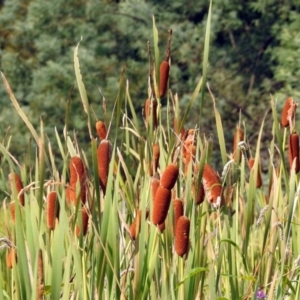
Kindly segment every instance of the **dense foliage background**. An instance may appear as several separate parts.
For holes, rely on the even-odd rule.
[[[1,1],[0,20],[1,70],[9,81],[18,100],[34,125],[38,127],[42,118],[46,132],[51,140],[56,126],[62,133],[68,100],[70,99],[70,109],[69,130],[76,130],[81,143],[89,141],[85,120],[81,119],[82,114],[78,113],[82,108],[78,91],[71,92],[74,83],[73,50],[82,37],[80,56],[83,76],[95,117],[109,119],[112,106],[116,98],[118,82],[122,67],[126,65],[126,77],[129,81],[131,96],[136,106],[141,108],[147,96],[148,59],[147,40],[152,46],[152,15],[155,15],[160,37],[159,45],[162,60],[164,55],[168,28],[173,29],[170,87],[173,93],[178,93],[181,105],[185,106],[201,75],[205,25],[209,1],[197,1],[197,5],[184,1],[158,1],[132,0],[128,1],[64,0],[56,0],[47,2],[39,0]],[[243,121],[247,123],[248,138],[255,140],[264,113],[269,105],[270,93],[276,95],[280,107],[287,96],[299,97],[299,66],[298,68],[300,35],[297,29],[300,25],[300,1],[258,1],[227,1],[213,0],[210,56],[208,81],[214,94],[226,128],[226,140],[230,149],[234,129],[239,120],[239,110]],[[23,123],[17,116],[2,85],[0,85],[0,102],[1,106],[0,125],[1,140],[10,135],[14,135],[10,151],[19,158],[28,147],[29,143]],[[212,124],[211,100],[208,94],[203,109],[201,133],[206,135],[215,134]],[[195,109],[186,127],[194,127],[198,122],[199,110]],[[107,116],[104,115],[103,98],[107,107]],[[269,138],[265,135],[263,141]]]

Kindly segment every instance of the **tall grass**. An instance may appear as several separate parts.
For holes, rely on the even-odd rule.
[[[195,125],[194,134],[179,135],[196,100],[203,101],[203,93],[207,92],[206,77],[208,62],[211,7],[210,6],[203,63],[203,73],[187,107],[181,111],[179,106],[180,98],[168,92],[168,118],[162,110],[159,96],[151,87],[158,88],[160,55],[158,49],[158,32],[153,17],[154,47],[155,58],[150,57],[151,71],[149,82],[150,96],[158,101],[157,113],[158,123],[157,128],[136,113],[130,94],[129,83],[125,81],[125,73],[122,69],[115,105],[106,138],[111,144],[110,165],[103,165],[97,150],[99,143],[91,108],[80,71],[79,44],[74,50],[74,67],[79,91],[84,108],[82,118],[86,118],[88,132],[91,138],[90,144],[83,148],[66,132],[56,132],[56,145],[51,144],[44,138],[42,122],[40,133],[35,130],[19,105],[3,73],[4,84],[14,106],[36,142],[37,155],[32,165],[19,162],[9,150],[9,142],[0,145],[2,160],[1,176],[7,196],[2,203],[3,226],[0,249],[0,299],[260,299],[264,296],[268,299],[300,299],[299,272],[300,250],[298,201],[300,190],[299,179],[293,167],[287,167],[287,142],[288,130],[281,127],[277,115],[276,102],[272,97],[270,103],[273,121],[267,171],[263,175],[263,186],[257,189],[257,176],[260,171],[260,154],[261,134],[264,129],[263,120],[256,144],[247,144],[247,134],[241,147],[241,160],[235,160],[231,149],[226,149],[224,131],[229,130],[218,111],[218,101],[209,89],[212,100],[212,111],[215,117],[220,154],[224,169],[218,171],[222,188],[223,206],[211,204],[207,198],[211,191],[206,190],[206,197],[203,203],[197,204],[204,166],[215,164],[210,160],[211,144],[201,133],[201,123]],[[171,179],[171,200],[180,199],[183,205],[183,219],[190,226],[179,237],[184,241],[189,232],[189,245],[187,254],[184,242],[180,242],[176,254],[173,204],[169,207],[164,228],[152,223],[152,214],[154,206],[151,184],[155,177],[161,177],[165,169],[173,162],[179,169],[179,176]],[[72,185],[79,201],[67,202],[70,175],[69,162],[73,156],[79,156],[87,168],[86,185],[87,202],[80,202],[82,179]],[[49,192],[56,192],[60,209],[54,230],[47,227],[46,199]],[[25,206],[20,205],[17,190],[9,186],[6,171],[20,173],[24,188]],[[190,138],[195,147],[188,164],[182,150],[186,138]],[[160,152],[157,171],[151,167],[153,160],[153,145],[159,145]],[[59,149],[63,167],[59,169],[54,163],[53,146]],[[16,263],[9,267],[5,261],[12,248],[17,252]],[[98,172],[99,168],[106,168],[107,184],[101,186]],[[15,201],[15,224],[10,214],[9,204]],[[248,165],[250,146],[255,163],[250,171]],[[88,215],[88,228],[86,234],[83,229],[86,215],[82,214],[83,209]],[[179,129],[173,128],[173,118],[180,120]],[[135,221],[135,240],[130,231],[131,223]],[[115,127],[116,134],[109,133],[111,126]],[[92,155],[90,160],[86,154],[89,147]]]

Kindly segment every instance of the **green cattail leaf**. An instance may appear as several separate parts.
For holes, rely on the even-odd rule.
[[[75,48],[74,53],[74,66],[76,78],[77,83],[81,98],[84,110],[88,117],[88,127],[90,136],[92,139],[91,122],[91,117],[90,108],[86,91],[85,86],[82,80],[82,75],[80,70],[80,66],[79,62],[78,53],[80,42],[79,42]]]

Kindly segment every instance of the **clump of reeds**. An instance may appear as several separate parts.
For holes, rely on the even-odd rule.
[[[95,126],[96,128],[97,133],[101,141],[102,140],[103,140],[107,138],[107,131],[105,123],[101,121],[97,121]]]
[[[55,229],[56,219],[58,218],[59,212],[59,203],[57,200],[57,194],[55,191],[51,191],[48,195],[47,200],[47,206],[46,210],[47,218],[47,226],[50,230],[54,230]]]
[[[84,236],[85,236],[87,232],[88,227],[89,215],[88,211],[84,206],[81,210],[81,224],[77,225],[76,226],[76,236],[79,237],[82,232],[82,234]],[[79,219],[78,220],[79,222]],[[82,228],[82,231],[81,230]]]
[[[205,164],[203,169],[202,180],[203,185],[206,197],[210,204],[217,208],[221,207],[224,203],[222,195],[222,186],[220,178],[210,165],[206,164]]]
[[[291,125],[295,116],[296,109],[298,105],[298,103],[294,101],[295,100],[291,97],[290,97],[286,99],[282,112],[281,121],[281,123],[283,127],[287,127]]]
[[[257,176],[256,181],[256,187],[259,188],[262,186],[262,179],[261,175],[260,164],[258,164]],[[255,162],[255,160],[252,156],[248,161],[248,165],[250,170],[252,171],[250,172],[254,171],[254,167],[253,169]]]
[[[105,139],[106,140],[102,140],[98,147],[97,153],[98,161],[98,173],[100,185],[104,195],[105,195],[106,191],[107,184],[109,171],[109,166],[111,158],[112,148],[110,141]]]
[[[14,188],[15,190],[18,195],[19,203],[23,206],[25,205],[25,201],[23,189],[23,184],[18,174],[16,173],[10,173],[8,177],[9,177],[10,187],[13,192]]]
[[[188,253],[189,243],[189,242],[190,220],[186,217],[185,216],[181,216],[177,221],[175,239],[175,250],[178,255],[182,257]]]
[[[299,159],[299,136],[297,133],[293,132],[289,137],[289,146],[288,148],[290,169],[292,168],[293,164],[294,160],[295,162],[295,173],[298,173],[300,168]]]
[[[68,191],[67,192],[67,196],[76,206],[77,204],[77,200],[80,199],[83,204],[86,202],[87,186],[87,178],[86,169],[84,164],[81,158],[77,156],[75,156],[71,158],[69,167],[70,171],[70,187]],[[76,190],[79,189],[78,191]]]

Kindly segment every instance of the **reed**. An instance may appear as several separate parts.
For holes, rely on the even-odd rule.
[[[39,249],[38,256],[38,263],[37,280],[37,300],[41,300],[44,299],[44,292],[45,288],[44,283],[44,268],[43,257],[43,253],[41,249]]]

